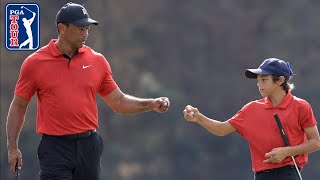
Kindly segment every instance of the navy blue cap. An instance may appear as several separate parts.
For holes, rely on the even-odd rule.
[[[257,75],[273,75],[278,77],[283,76],[284,76],[287,81],[289,80],[292,74],[293,73],[289,63],[282,60],[280,60],[276,58],[268,58],[270,59],[265,59],[261,65],[256,69],[249,69],[245,70],[245,74],[247,78],[257,78]]]
[[[61,8],[58,12],[56,16],[56,23],[70,23],[76,26],[81,27],[87,26],[92,24],[97,25],[98,25],[98,22],[90,18],[88,13],[85,8],[81,5],[75,3],[69,2]]]

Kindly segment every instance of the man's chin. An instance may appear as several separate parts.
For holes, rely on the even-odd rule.
[[[82,48],[85,44],[83,43],[79,43],[78,48]]]

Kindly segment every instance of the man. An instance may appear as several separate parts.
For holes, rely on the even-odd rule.
[[[259,100],[253,101],[244,106],[241,110],[228,120],[223,122],[209,118],[200,113],[198,109],[189,105],[185,109],[183,113],[186,120],[198,123],[212,133],[219,136],[223,136],[236,131],[248,141],[250,148],[252,163],[252,169],[255,174],[255,180],[299,180],[299,175],[295,169],[293,160],[289,157],[295,156],[295,160],[298,166],[301,170],[308,160],[308,153],[316,151],[320,149],[320,142],[317,124],[310,105],[304,100],[292,95],[293,84],[289,83],[292,72],[290,65],[285,61],[274,58],[270,58],[265,60],[257,69],[247,69],[244,74],[249,78],[256,78],[259,91],[264,98]],[[286,148],[274,117],[275,114],[278,114],[282,123],[291,146]]]
[[[100,157],[103,150],[103,140],[96,131],[98,126],[96,98],[97,92],[101,95],[106,103],[115,111],[122,114],[130,114],[149,111],[164,112],[168,110],[170,103],[168,97],[162,97],[154,99],[143,99],[124,94],[113,80],[111,69],[107,60],[99,53],[84,45],[88,35],[90,24],[98,25],[98,22],[90,18],[85,8],[79,4],[69,3],[60,9],[56,16],[56,20],[59,37],[29,56],[23,63],[15,90],[15,94],[9,110],[7,122],[7,134],[8,160],[12,171],[17,165],[20,170],[22,166],[22,154],[18,147],[18,138],[23,125],[28,104],[33,95],[37,93],[38,104],[37,123],[36,129],[38,134],[43,134],[38,150],[38,155],[40,166],[40,179],[45,180],[49,179],[66,180],[94,180],[99,179],[100,169]]]

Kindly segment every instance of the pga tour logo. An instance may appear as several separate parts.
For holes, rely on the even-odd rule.
[[[15,51],[20,50],[35,50],[39,48],[39,6],[34,3],[8,3],[6,6],[6,12],[5,10],[6,16],[5,27],[6,31],[5,36],[6,49]]]

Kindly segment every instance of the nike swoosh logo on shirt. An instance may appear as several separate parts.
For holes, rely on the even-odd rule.
[[[87,66],[83,65],[82,68],[85,69],[91,67],[93,65],[89,65]]]

